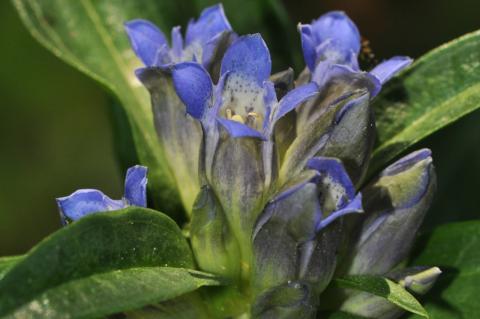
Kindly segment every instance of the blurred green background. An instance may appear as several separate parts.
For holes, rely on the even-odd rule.
[[[0,186],[0,255],[23,253],[44,237],[60,227],[55,201],[55,197],[66,195],[79,188],[98,188],[113,197],[121,197],[123,176],[115,155],[110,102],[104,91],[90,79],[59,60],[33,40],[21,23],[11,4],[3,0],[0,4]],[[292,21],[291,28],[294,33],[297,21],[308,22],[329,10],[338,9],[346,11],[358,25],[364,37],[368,38],[378,60],[398,54],[416,57],[445,42],[466,33],[480,28],[480,3],[476,0],[346,0],[283,0]],[[421,146],[432,148],[439,177],[439,188],[436,199],[425,224],[427,229],[439,222],[476,218],[480,217],[477,192],[480,188],[480,113],[478,111],[424,141]],[[283,38],[281,33],[276,41]],[[236,12],[226,12],[230,16]]]

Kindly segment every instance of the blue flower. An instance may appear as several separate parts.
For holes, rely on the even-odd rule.
[[[173,81],[177,94],[186,106],[187,113],[201,122],[207,134],[219,124],[234,138],[249,137],[267,140],[271,137],[274,125],[279,119],[302,103],[318,94],[317,84],[309,83],[292,90],[278,102],[273,84],[269,79],[271,70],[271,59],[267,46],[259,34],[254,34],[240,37],[229,47],[224,56],[221,65],[220,79],[217,85],[213,84],[211,77],[204,67],[194,62],[186,62],[173,65],[172,69]]]
[[[171,32],[171,47],[168,42],[163,32],[152,23],[142,19],[136,19],[125,23],[125,28],[130,40],[132,47],[136,54],[143,62],[147,66],[160,66],[183,61],[197,61],[207,67],[211,62],[215,53],[216,47],[223,37],[227,34],[231,33],[232,29],[225,15],[223,8],[221,4],[217,4],[203,10],[198,20],[190,20],[186,32],[185,39],[182,37],[179,26],[173,28]]]
[[[62,223],[65,224],[70,221],[75,221],[83,217],[92,213],[116,210],[131,206],[147,207],[146,193],[147,176],[147,167],[137,165],[128,169],[126,174],[124,195],[122,199],[118,200],[113,200],[99,190],[91,189],[84,189],[78,190],[66,197],[57,198],[57,202],[60,212]]]
[[[186,115],[185,107],[178,97],[173,88],[170,69],[173,64],[185,61],[194,61],[199,63],[210,72],[213,79],[217,80],[220,66],[220,61],[226,49],[237,36],[233,31],[224,13],[222,5],[218,4],[203,10],[198,20],[191,20],[188,25],[184,39],[180,31],[180,27],[173,28],[171,37],[172,41],[170,47],[165,36],[154,24],[144,20],[138,19],[126,23],[125,28],[130,40],[133,49],[137,56],[142,60],[146,67],[136,70],[136,75],[149,91],[152,98],[152,106],[155,128],[173,176],[176,182],[181,199],[187,214],[191,212],[193,202],[200,189],[197,173],[199,169],[198,155],[202,139],[202,129],[199,123],[193,118]]]
[[[397,56],[385,61],[377,66],[368,73],[360,71],[358,62],[358,58],[361,48],[361,38],[358,29],[345,13],[338,11],[334,11],[326,14],[315,20],[310,24],[299,24],[298,28],[301,35],[303,53],[306,64],[312,74],[312,78],[320,87],[324,87],[331,80],[339,77],[362,78],[367,82],[365,85],[369,87],[371,98],[377,95],[381,88],[381,86],[393,76],[411,64],[412,59],[402,56]]]

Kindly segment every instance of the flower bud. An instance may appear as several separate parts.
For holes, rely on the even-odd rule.
[[[297,119],[297,135],[285,153],[285,158],[280,171],[280,177],[286,180],[303,170],[309,159],[315,156],[323,156],[336,157],[344,161],[349,171],[353,171],[353,175],[358,176],[364,174],[358,170],[365,166],[366,158],[370,153],[374,127],[371,122],[369,104],[369,93],[363,89],[344,96],[323,108],[314,109],[309,115],[309,120],[301,124]],[[351,151],[348,148],[353,145],[348,143],[344,149],[341,143],[347,141],[355,141],[355,149]],[[311,103],[315,103],[315,99],[302,106],[297,110],[301,110]],[[361,126],[354,121],[360,121]]]
[[[429,150],[424,149],[408,155],[386,168],[379,177],[363,190],[366,217],[356,228],[356,236],[351,237],[351,247],[345,264],[348,274],[385,274],[405,259],[409,252],[416,234],[431,203],[436,184],[436,178]]]
[[[252,238],[254,255],[253,270],[253,286],[255,291],[260,292],[268,288],[276,286],[297,278],[300,271],[300,262],[302,258],[301,245],[314,239],[317,232],[317,225],[321,219],[321,210],[318,198],[318,189],[314,183],[308,182],[294,190],[285,192],[274,199],[268,204],[258,221]]]
[[[257,293],[289,281],[300,280],[312,284],[314,293],[319,293],[324,290],[332,278],[336,263],[336,254],[341,234],[341,222],[334,222],[346,214],[362,212],[361,201],[361,194],[355,194],[355,189],[343,166],[339,160],[330,158],[317,158],[310,159],[308,166],[316,174],[304,174],[305,179],[297,184],[292,186],[269,202],[257,222],[253,236],[254,265],[253,280],[254,291]]]
[[[442,272],[438,267],[418,267],[413,267],[399,270],[391,272],[388,275],[389,278],[397,282],[402,286],[408,290],[414,293],[419,295],[423,295],[427,293],[432,287]]]

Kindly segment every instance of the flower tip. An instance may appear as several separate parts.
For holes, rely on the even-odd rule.
[[[323,17],[327,17],[338,18],[342,18],[340,19],[346,18],[350,19],[346,13],[345,11],[339,10],[332,10],[334,11],[327,12],[327,13],[323,15]]]
[[[422,295],[429,291],[433,286],[442,272],[439,267],[432,267],[421,271],[404,277],[400,282],[403,286],[414,293]]]
[[[133,19],[123,23],[124,28],[129,36],[133,36],[133,33],[138,32],[143,32],[149,29],[151,29],[158,30],[157,26],[156,26],[151,22],[147,20],[143,19]]]
[[[135,165],[127,169],[127,175],[131,174],[135,172],[142,173],[140,174],[146,175],[148,172],[148,167],[140,165]]]
[[[132,29],[132,25],[133,25],[139,21],[140,20],[142,19],[132,19],[134,20],[125,21],[123,24],[124,27],[127,32]]]
[[[387,167],[384,171],[384,175],[395,175],[405,171],[418,164],[422,162],[426,167],[432,164],[433,160],[431,156],[432,154],[431,149],[425,148],[420,150],[413,152],[400,159],[391,165]]]

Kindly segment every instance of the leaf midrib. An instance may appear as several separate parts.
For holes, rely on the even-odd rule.
[[[110,36],[103,25],[98,15],[89,0],[80,0],[80,2],[85,11],[86,15],[89,17],[103,44],[112,57],[114,62],[117,66],[117,70],[120,74],[124,83],[128,87],[135,97],[137,103],[142,109],[142,97],[139,95],[137,90],[131,88],[129,84],[128,75],[124,70],[128,70],[128,67],[123,60],[118,54],[119,49],[115,46]]]
[[[480,99],[480,83],[469,87],[454,95],[436,107],[429,107],[430,112],[425,112],[419,117],[390,138],[373,152],[373,156],[377,156],[381,151],[390,145],[402,140],[402,136],[409,132],[414,130],[421,126],[423,122],[433,115],[437,116],[437,114],[445,111],[450,105],[454,105],[455,100],[458,100],[460,96],[464,99],[478,94]],[[423,135],[412,140],[412,144],[417,142],[438,130],[439,127],[442,127],[475,110],[474,106],[466,109],[458,108],[461,111],[454,117],[450,117],[448,121],[440,123],[426,131]]]

